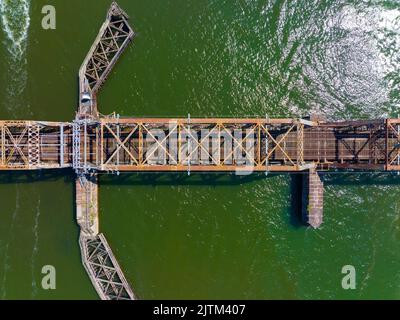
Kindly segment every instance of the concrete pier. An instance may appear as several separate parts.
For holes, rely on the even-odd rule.
[[[81,250],[82,262],[93,284],[101,299],[106,300],[131,300],[136,298],[115,257],[103,234],[99,234],[98,194],[98,182],[97,175],[94,174],[90,175],[79,175],[76,181],[76,215],[77,221],[81,229],[79,242]]]
[[[80,175],[76,180],[76,218],[78,223],[81,228],[82,233],[87,236],[93,236],[99,233],[98,201],[98,194],[97,175]]]
[[[314,228],[319,228],[323,221],[323,197],[324,189],[323,182],[318,172],[313,167],[303,178],[303,197],[303,216],[305,220],[308,224]]]

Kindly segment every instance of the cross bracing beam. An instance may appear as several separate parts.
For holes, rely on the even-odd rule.
[[[188,119],[178,118],[174,119],[134,118],[133,119],[106,117],[99,120],[100,130],[100,139],[98,143],[100,155],[99,170],[108,171],[204,171],[227,171],[246,170],[263,171],[267,169],[273,171],[294,171],[303,170],[304,161],[303,150],[304,140],[303,131],[311,122],[307,124],[295,119],[274,119],[270,120],[256,119]],[[268,148],[265,147],[268,142]]]
[[[78,118],[90,117],[94,118],[98,118],[97,101],[97,93],[107,78],[116,62],[134,36],[134,33],[128,22],[129,17],[114,1],[107,14],[106,19],[101,28],[79,71],[80,91],[80,102]]]
[[[272,119],[190,118],[126,118],[104,117],[97,120],[81,119],[71,123],[32,121],[0,121],[0,170],[26,170],[72,167],[79,173],[99,171],[109,172],[125,171],[302,171],[314,166],[318,169],[351,169],[400,170],[400,119],[388,119],[384,121],[363,121],[328,123],[305,122],[300,119]]]
[[[69,151],[68,145],[64,150],[65,163],[60,163],[61,146],[60,139],[61,132],[60,127],[62,123],[64,129],[65,143],[69,145],[69,140],[68,136],[71,132],[71,124],[67,123],[36,121],[0,121],[0,170],[22,170],[51,169],[62,168],[71,166],[70,160],[72,159],[72,155]]]
[[[82,261],[99,296],[104,300],[135,300],[136,297],[126,279],[103,234],[92,237],[87,237],[81,234],[79,242],[81,247],[82,257]]]
[[[349,121],[323,123],[299,119],[217,118],[130,118],[102,117],[99,122],[97,169],[101,171],[252,171],[301,171],[314,167],[326,170],[330,168],[343,169],[363,169],[398,170],[400,166],[400,121],[391,120]]]
[[[385,138],[386,142],[386,170],[393,170],[400,171],[400,119],[386,119],[386,130],[385,132],[386,136]]]

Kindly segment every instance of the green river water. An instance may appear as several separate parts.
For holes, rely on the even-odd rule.
[[[321,229],[313,230],[300,224],[296,203],[298,175],[255,175],[242,177],[214,174],[164,174],[140,174],[100,177],[100,226],[136,293],[143,299],[187,299],[196,298],[219,299],[337,299],[400,299],[400,177],[388,174],[325,174],[325,220]],[[99,107],[103,115],[115,111],[122,115],[145,116],[222,116],[299,117],[318,111],[333,119],[396,117],[400,106],[400,2],[395,0],[358,1],[186,0],[118,0],[130,17],[137,36],[114,70],[99,97]],[[0,0],[0,119],[72,121],[77,105],[77,71],[100,28],[111,0]],[[12,174],[0,173],[0,299],[98,299],[81,264],[78,242],[78,227],[75,222],[72,171]],[[53,264],[57,272],[57,290],[46,291],[41,288],[41,267]],[[57,30],[43,30],[41,8],[50,2],[57,11]],[[356,290],[343,290],[341,286],[343,265],[353,265],[358,273]]]

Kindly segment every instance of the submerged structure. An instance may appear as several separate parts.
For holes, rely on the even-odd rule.
[[[329,122],[316,117],[304,119],[236,118],[163,118],[148,118],[109,116],[101,116],[97,104],[97,93],[107,78],[118,59],[135,35],[128,22],[129,17],[114,1],[97,37],[79,71],[79,105],[75,120],[69,122],[23,121],[0,121],[0,170],[31,170],[72,168],[76,173],[76,217],[81,230],[79,239],[83,264],[101,299],[137,299],[103,235],[99,231],[97,173],[144,172],[229,172],[247,174],[254,172],[303,172],[303,211],[305,222],[317,229],[323,221],[323,182],[319,172],[331,170],[361,170],[400,171],[400,119],[383,119],[364,121],[351,121]]]

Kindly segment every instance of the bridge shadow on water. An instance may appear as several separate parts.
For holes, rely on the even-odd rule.
[[[99,180],[101,185],[161,186],[235,186],[273,178],[279,176],[285,176],[289,177],[290,198],[289,215],[289,223],[295,228],[302,228],[306,225],[303,215],[303,180],[306,176],[305,173],[272,173],[266,176],[264,173],[255,173],[247,175],[237,175],[233,173],[199,173],[193,172],[190,176],[186,173],[176,172],[161,173],[145,172],[141,173],[122,173],[119,175],[113,175],[99,174]],[[385,172],[361,172],[321,172],[320,174],[325,186],[333,185],[342,186],[350,185],[359,186],[386,186],[391,185],[395,186],[400,185],[400,176],[395,173]],[[72,169],[63,169],[61,170],[17,171],[0,171],[0,185],[9,184],[28,184],[46,181],[58,181],[62,180],[66,183],[74,183],[76,176]],[[74,189],[74,201],[75,199],[75,187]]]
[[[158,186],[160,185],[165,186],[169,185],[176,186],[206,186],[239,185],[261,180],[267,177],[263,174],[237,175],[233,173],[193,173],[189,176],[187,173],[177,172],[169,172],[167,173],[123,173],[118,176],[116,175],[108,175],[100,174],[100,180],[102,185],[139,185]],[[272,177],[273,175],[267,176]]]
[[[306,177],[302,174],[290,174],[290,194],[289,219],[289,223],[295,228],[302,228],[307,225],[304,221],[302,210],[303,202],[303,194],[302,190],[303,186],[303,178]]]
[[[119,186],[123,185],[158,186],[162,185],[167,186],[237,186],[245,184],[269,179],[280,176],[285,177],[289,177],[290,181],[290,195],[289,218],[289,223],[296,228],[302,228],[306,225],[302,215],[302,192],[303,174],[271,173],[266,176],[265,173],[256,172],[249,175],[237,175],[233,173],[192,173],[190,176],[186,173],[181,173],[172,172],[168,173],[125,173],[118,176],[114,175],[100,175],[100,185],[110,185]]]
[[[338,172],[320,172],[320,175],[325,187],[328,186],[400,186],[400,176],[395,172],[360,171],[344,172],[336,171]],[[305,199],[303,193],[303,180],[307,175],[304,173],[290,173],[290,189],[291,193],[290,200],[290,223],[293,227],[298,228],[306,226],[305,219],[303,214],[304,210],[303,206]]]
[[[397,174],[397,172],[387,172],[356,171],[352,172],[322,172],[321,175],[324,185],[339,185],[344,186],[348,185],[371,186],[379,186],[400,185],[400,175]]]
[[[16,171],[0,171],[0,184],[25,184],[41,182],[48,181],[60,181],[61,178],[66,183],[73,182],[75,178],[75,175],[73,171],[69,169],[53,169],[55,170],[49,169],[48,170]]]

